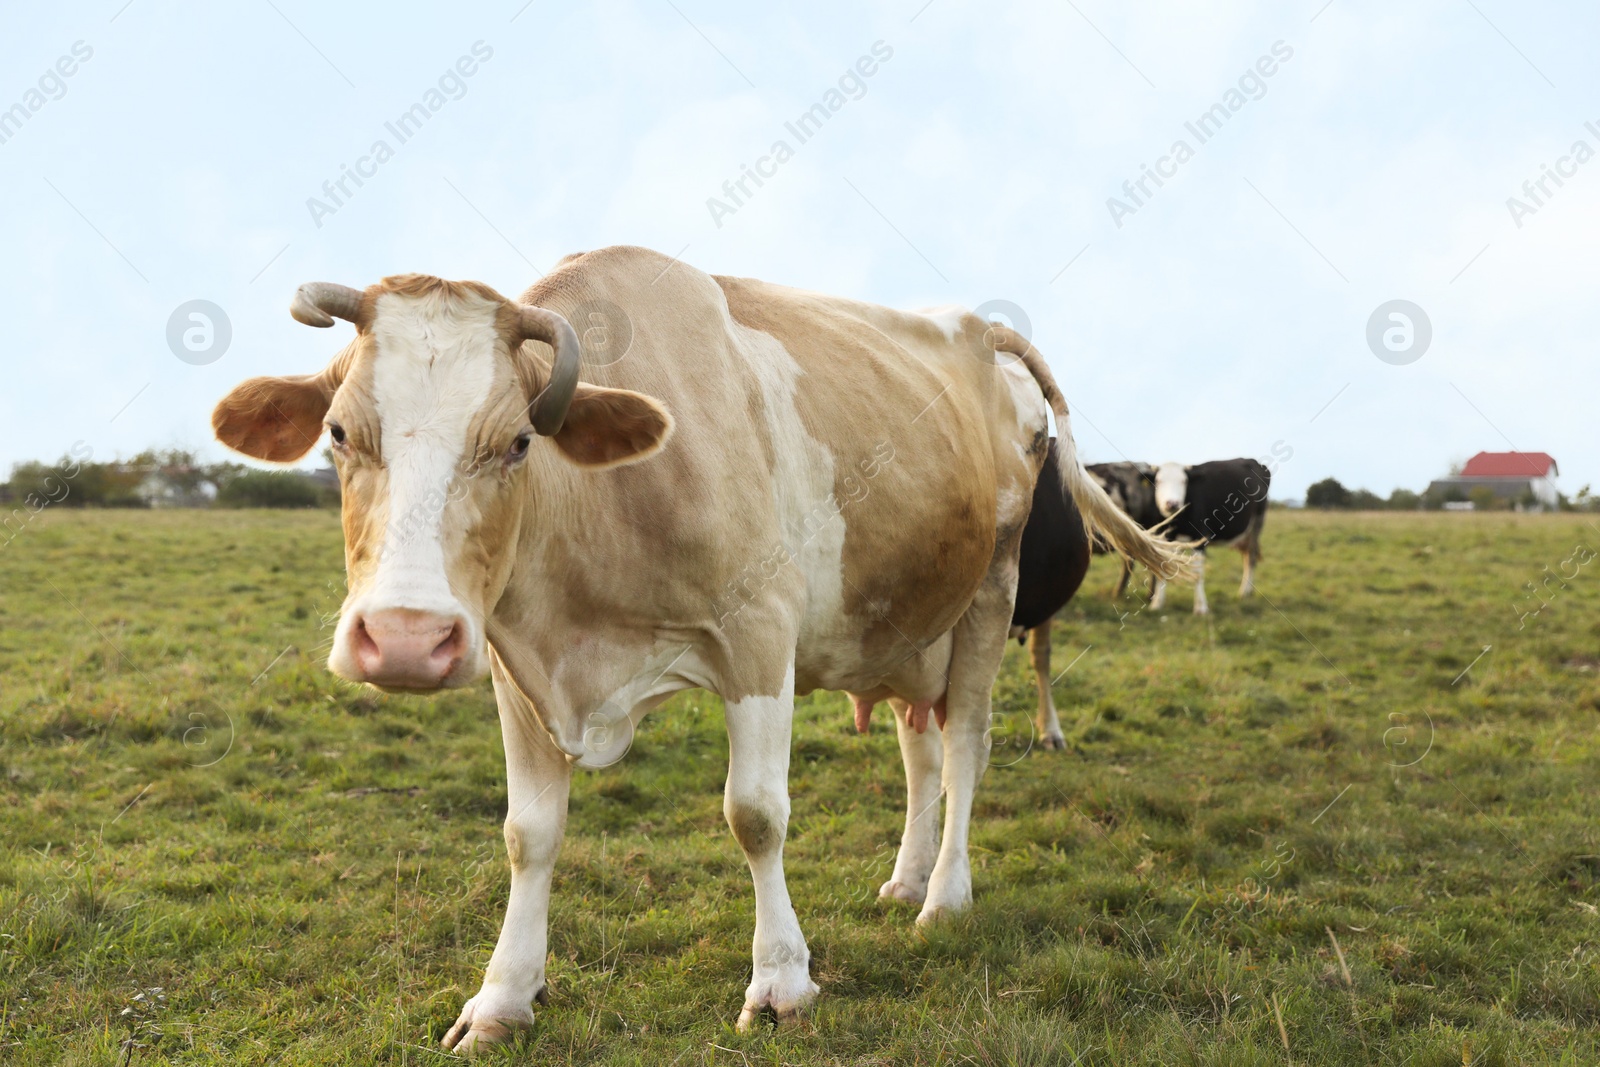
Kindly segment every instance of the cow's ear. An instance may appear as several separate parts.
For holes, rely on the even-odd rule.
[[[581,466],[603,468],[641,460],[653,455],[663,447],[675,427],[672,417],[660,402],[641,393],[592,386],[579,382],[562,428],[551,438],[568,459]]]
[[[235,387],[214,409],[212,423],[216,437],[229,448],[257,459],[278,462],[296,461],[310,451],[322,435],[324,418],[331,403],[334,389],[325,374],[291,377],[262,377],[250,379]]]

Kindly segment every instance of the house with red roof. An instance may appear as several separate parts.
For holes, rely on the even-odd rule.
[[[1468,460],[1459,473],[1431,482],[1427,495],[1449,506],[1467,507],[1473,500],[1485,500],[1485,489],[1493,500],[1509,502],[1516,510],[1556,510],[1560,497],[1555,480],[1560,474],[1555,458],[1544,452],[1479,452]]]

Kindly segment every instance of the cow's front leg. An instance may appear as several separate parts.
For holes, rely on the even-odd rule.
[[[1209,608],[1204,585],[1206,555],[1203,549],[1196,551],[1193,555],[1193,565],[1195,577],[1194,606],[1193,610],[1196,615],[1209,615]]]
[[[880,898],[921,904],[926,896],[928,881],[938,855],[941,787],[940,775],[943,761],[942,731],[936,724],[925,722],[920,732],[912,718],[911,705],[899,698],[892,698],[889,703],[894,712],[907,782],[907,810],[904,832],[891,879],[883,884],[879,892]]]
[[[753,976],[738,1023],[739,1030],[751,1029],[768,1009],[782,1022],[795,1020],[815,999],[818,989],[809,974],[809,952],[788,894],[781,860],[790,807],[787,787],[793,707],[793,667],[791,663],[777,695],[750,696],[725,704],[730,756],[724,807],[726,819],[748,862],[754,882],[756,920],[753,944]]]
[[[552,875],[564,832],[571,781],[571,763],[554,745],[529,706],[495,668],[494,680],[507,760],[508,810],[504,831],[511,871],[511,888],[502,930],[478,993],[468,1001],[442,1043],[443,1047],[469,1053],[479,1045],[502,1042],[533,1023],[532,1002],[545,1000],[548,908]]]

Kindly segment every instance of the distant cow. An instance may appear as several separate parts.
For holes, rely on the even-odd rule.
[[[1053,449],[1047,453],[1033,496],[1032,508],[1022,534],[1016,599],[1012,619],[1012,633],[1021,640],[1025,633],[1035,671],[1039,697],[1036,732],[1042,747],[1050,750],[1066,747],[1051,693],[1051,619],[1077,593],[1090,565],[1090,538],[1082,517],[1069,492],[1063,490]]]
[[[1153,529],[1165,519],[1156,504],[1155,493],[1156,468],[1150,464],[1134,462],[1114,462],[1088,465],[1087,470],[1119,507],[1144,528]],[[1120,575],[1112,599],[1120,598],[1124,593],[1133,571],[1133,562],[1122,555]],[[1099,542],[1093,546],[1096,555],[1111,551]]]
[[[1172,520],[1164,529],[1170,539],[1195,543],[1196,576],[1194,613],[1203,615],[1209,612],[1203,584],[1206,547],[1211,544],[1232,545],[1243,555],[1243,577],[1240,589],[1241,599],[1252,594],[1254,568],[1261,558],[1260,537],[1266,515],[1270,473],[1263,464],[1254,459],[1240,458],[1185,466],[1178,463],[1166,463],[1157,468],[1154,488],[1156,503],[1162,515]],[[1151,607],[1159,610],[1164,607],[1166,584],[1158,574]]]

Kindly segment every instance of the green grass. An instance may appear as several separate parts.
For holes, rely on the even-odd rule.
[[[1600,537],[1585,517],[1275,513],[1268,520],[1259,600],[1238,603],[1236,553],[1213,552],[1211,620],[1193,618],[1181,589],[1164,616],[1108,603],[1109,560],[1057,624],[1057,670],[1092,645],[1055,688],[1072,751],[1020,754],[1034,702],[1023,653],[1013,644],[996,691],[1001,746],[979,796],[974,826],[975,908],[927,932],[874,896],[891,868],[905,794],[892,729],[856,736],[844,696],[816,693],[798,707],[787,869],[823,996],[808,1023],[749,1037],[732,1032],[748,973],[753,910],[748,874],[720,813],[726,750],[718,700],[684,693],[653,714],[620,766],[578,776],[553,900],[549,1005],[515,1062],[774,1063],[1591,1065],[1600,1062],[1600,560],[1518,629],[1523,587]],[[0,1063],[354,1064],[443,1061],[433,1049],[476,985],[497,933],[508,881],[499,824],[506,801],[497,722],[487,685],[434,698],[386,697],[337,683],[320,664],[342,588],[341,534],[331,513],[45,513],[0,553]]]

